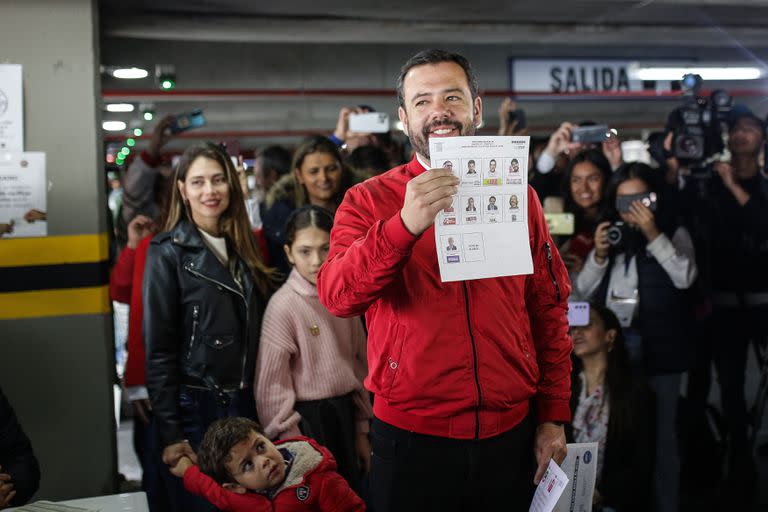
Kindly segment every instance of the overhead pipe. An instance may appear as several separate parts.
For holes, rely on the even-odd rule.
[[[113,101],[120,100],[131,101],[187,101],[193,98],[198,100],[205,99],[212,101],[239,101],[252,99],[278,97],[291,98],[322,97],[395,97],[395,91],[391,89],[328,89],[324,88],[310,89],[293,89],[176,89],[169,91],[161,91],[156,89],[122,90],[103,90],[102,95],[104,100]],[[602,101],[635,100],[639,101],[650,100],[672,101],[677,99],[684,94],[680,91],[657,91],[653,90],[633,91],[610,91],[562,92],[516,91],[504,89],[487,89],[480,94],[487,97],[510,97],[532,101],[573,100],[598,100]],[[729,89],[728,92],[735,97],[768,97],[768,89]],[[702,90],[702,95],[709,95],[712,90]]]
[[[205,131],[193,130],[179,134],[176,138],[203,140],[213,140],[247,138],[306,137],[316,135],[327,135],[333,130],[329,129],[301,130],[227,130],[215,131],[211,130]],[[625,130],[663,129],[664,122],[654,123],[612,123],[611,127],[620,131]],[[528,131],[534,133],[552,133],[559,125],[530,125]],[[107,142],[121,142],[126,139],[126,135],[114,134],[105,134],[102,139]],[[487,126],[478,130],[478,134],[494,134],[498,133],[498,127]],[[142,136],[133,138],[138,140],[149,139],[153,136],[146,133]]]

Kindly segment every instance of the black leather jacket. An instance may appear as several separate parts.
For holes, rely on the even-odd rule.
[[[243,289],[236,283],[229,271],[205,244],[195,226],[183,219],[169,232],[159,234],[150,243],[143,283],[143,326],[147,362],[146,381],[155,416],[159,423],[162,438],[166,445],[183,439],[179,408],[179,390],[182,385],[206,388],[220,393],[249,388],[253,385],[255,362],[263,312],[266,300],[255,286],[251,275],[241,260],[236,263]]]

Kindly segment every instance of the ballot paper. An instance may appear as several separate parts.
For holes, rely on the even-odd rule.
[[[567,445],[567,456],[560,467],[570,480],[553,511],[557,512],[591,512],[597,472],[598,443],[575,443]]]
[[[439,212],[435,220],[435,237],[441,280],[446,282],[529,274],[533,272],[528,225],[527,185],[529,137],[493,136],[430,138],[430,156],[432,168],[449,168],[461,181],[451,206]]]
[[[536,490],[530,507],[528,512],[552,512],[560,497],[568,483],[568,477],[554,461],[550,459],[548,467]]]

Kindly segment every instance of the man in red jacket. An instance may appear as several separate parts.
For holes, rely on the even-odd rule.
[[[417,154],[412,161],[351,188],[337,211],[329,256],[318,276],[319,300],[335,315],[345,317],[365,314],[369,331],[367,388],[375,393],[372,441],[371,499],[376,511],[528,510],[532,493],[531,477],[538,483],[550,458],[561,463],[566,451],[562,423],[570,420],[570,343],[566,313],[570,284],[560,256],[552,246],[539,200],[528,187],[529,239],[534,265],[533,275],[441,283],[432,224],[438,212],[450,206],[459,181],[449,169],[431,169],[428,137],[473,135],[482,115],[482,104],[470,65],[463,56],[430,49],[413,56],[403,67],[398,81],[399,116]]]

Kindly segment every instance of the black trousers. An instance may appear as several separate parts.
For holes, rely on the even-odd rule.
[[[756,306],[752,307],[734,308],[716,307],[713,316],[713,331],[715,336],[713,342],[713,355],[720,385],[723,413],[727,423],[728,434],[730,438],[733,462],[738,463],[751,459],[751,448],[748,444],[747,439],[749,421],[745,396],[745,376],[749,346],[750,342],[763,343],[768,339],[768,306]]]
[[[319,400],[296,402],[294,408],[301,416],[299,427],[303,435],[313,439],[330,450],[336,460],[339,474],[345,478],[353,489],[359,492],[360,480],[360,468],[358,463],[355,445],[356,432],[355,427],[355,408],[351,393],[342,396]]]
[[[535,470],[533,421],[529,417],[515,428],[496,437],[482,440],[458,440],[418,434],[402,430],[375,418],[371,427],[372,461],[370,488],[371,510],[375,512],[434,512],[484,511],[525,512],[529,509],[534,490],[533,479]]]

